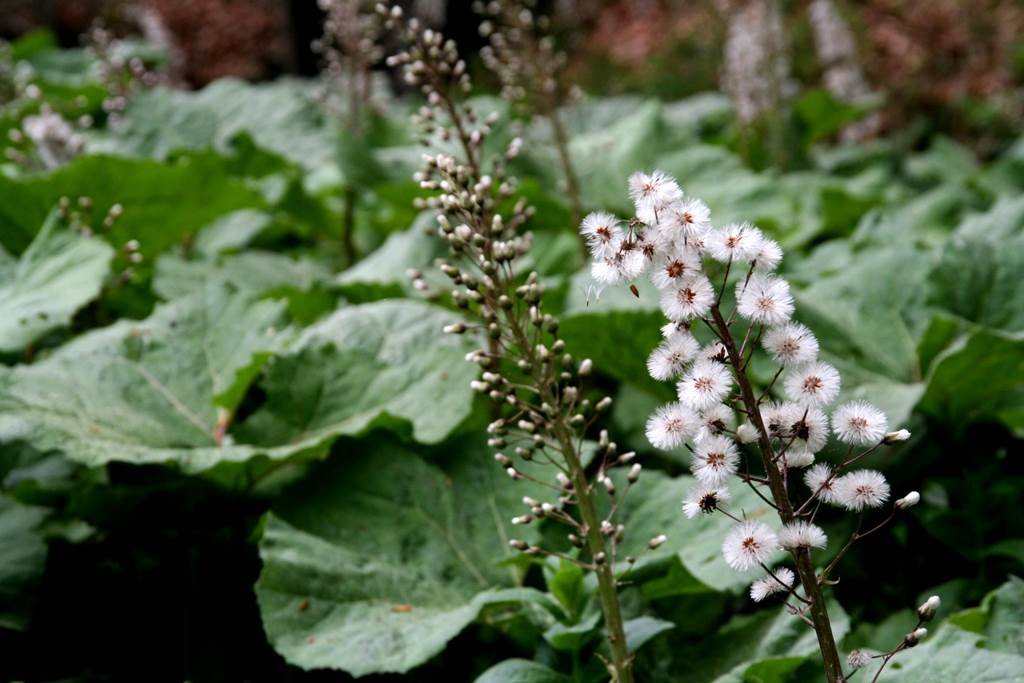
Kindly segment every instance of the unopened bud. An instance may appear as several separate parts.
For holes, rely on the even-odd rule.
[[[505,467],[509,467],[512,463],[510,459],[502,453],[498,452],[500,453],[495,453],[494,458],[498,463]]]
[[[636,483],[639,478],[642,468],[642,466],[638,463],[632,466],[627,476],[627,479],[630,484]]]
[[[613,401],[611,397],[607,396],[598,402],[595,406],[595,411],[599,412],[603,412],[607,410],[611,407]]]
[[[528,496],[524,496],[522,499],[523,504],[529,507],[538,507],[540,504],[540,502]]]
[[[607,491],[610,495],[614,496],[616,489],[614,481],[608,477],[602,477],[600,480],[605,487]]]
[[[661,534],[651,539],[648,543],[648,547],[653,550],[659,547],[664,544],[667,540],[667,535]]]
[[[534,517],[531,515],[524,515],[520,516],[512,517],[511,523],[514,525],[523,525],[528,524],[533,521]]]
[[[595,564],[600,565],[604,564],[606,559],[606,555],[604,552],[600,552],[595,555],[593,559]]]
[[[592,371],[593,365],[592,361],[588,358],[583,360],[580,364],[578,371],[578,376],[584,377],[590,375]]]
[[[916,628],[913,632],[907,634],[904,639],[904,642],[907,647],[914,647],[927,636],[928,632],[927,628]]]
[[[515,539],[511,539],[509,542],[510,546],[518,550],[523,551],[527,550],[530,546],[524,541]]]
[[[917,612],[919,619],[924,622],[931,621],[934,617],[941,603],[941,599],[936,595],[931,595],[924,603],[918,607]]]
[[[615,532],[615,526],[611,524],[607,519],[601,522],[600,528],[602,535],[609,536]]]
[[[884,436],[883,441],[884,444],[891,444],[908,440],[912,434],[907,430],[902,428],[900,430],[888,433]]]
[[[467,328],[465,324],[461,323],[455,323],[444,326],[443,331],[448,334],[463,334]]]
[[[899,499],[895,502],[895,506],[900,509],[907,509],[914,506],[920,502],[920,494],[916,491],[911,491],[903,497]]]
[[[508,467],[506,470],[507,475],[511,478],[515,480],[521,479],[521,476],[514,467]]]
[[[568,534],[568,539],[573,546],[578,548],[583,546],[583,540],[578,536],[574,534]]]

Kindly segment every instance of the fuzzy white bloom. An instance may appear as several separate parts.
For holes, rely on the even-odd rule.
[[[835,481],[835,490],[836,498],[842,506],[852,511],[858,511],[868,508],[879,507],[889,499],[890,487],[884,476],[877,471],[864,469],[848,473]]]
[[[739,524],[726,535],[722,547],[723,556],[727,564],[736,571],[745,571],[762,564],[768,561],[771,555],[778,547],[778,540],[776,534],[765,523],[754,521],[747,521]]]
[[[804,481],[808,488],[816,495],[818,499],[827,504],[834,505],[839,505],[837,494],[837,479],[833,478],[832,468],[827,464],[821,463],[814,466],[807,470],[804,476]]]
[[[834,411],[832,420],[834,432],[839,440],[845,443],[856,446],[871,446],[879,444],[885,436],[888,426],[888,422],[884,413],[875,407],[863,401],[854,401],[841,406]]]
[[[754,322],[769,325],[776,325],[788,321],[794,310],[794,303],[788,282],[776,276],[756,273],[748,281],[738,283],[736,288],[737,310],[740,315]]]
[[[788,435],[791,440],[791,448],[798,450],[805,450],[812,454],[821,450],[828,443],[829,423],[827,415],[819,408],[809,407],[803,408],[798,407],[793,411],[795,419],[788,424]]]
[[[668,380],[680,374],[684,368],[685,364],[695,357],[699,349],[699,344],[690,332],[683,332],[673,335],[661,343],[650,355],[647,361],[647,369],[652,378],[661,381]]]
[[[705,238],[705,247],[712,258],[721,262],[738,261],[749,261],[756,256],[760,248],[763,237],[761,231],[748,223],[731,224],[717,230],[710,231]]]
[[[717,435],[730,428],[734,419],[734,415],[733,410],[724,404],[718,404],[700,412],[703,424],[701,429],[695,438],[699,442],[708,437]]]
[[[612,257],[618,249],[623,239],[623,232],[616,217],[606,212],[595,212],[586,216],[581,223],[580,232],[585,238],[593,256],[598,259],[604,259]]]
[[[718,341],[713,341],[702,348],[699,354],[700,359],[715,361],[723,364],[728,362],[728,353],[724,345]]]
[[[786,395],[792,400],[802,405],[811,406],[824,406],[832,402],[839,393],[841,381],[839,373],[833,366],[820,361],[796,366],[788,371],[784,384]]]
[[[621,282],[633,280],[643,272],[647,265],[646,258],[641,250],[636,249],[620,250],[610,257],[598,259],[592,264],[591,271],[593,279],[604,284],[615,284]]]
[[[662,240],[679,245],[685,244],[692,247],[691,242],[699,241],[711,229],[710,216],[710,211],[704,202],[695,198],[686,198],[667,207],[659,213],[658,231]]]
[[[682,404],[697,410],[704,410],[722,401],[732,388],[733,383],[732,376],[728,369],[720,363],[708,360],[698,360],[678,383],[677,388],[679,399]]]
[[[780,464],[780,469],[795,469],[806,468],[815,463],[815,457],[814,453],[804,450],[790,450],[783,454]]]
[[[872,663],[872,659],[870,655],[860,650],[852,650],[847,657],[847,663],[850,668],[854,670],[864,668]]]
[[[634,203],[637,216],[641,221],[650,226],[657,225],[660,211],[682,198],[682,192],[675,180],[658,169],[649,174],[638,172],[630,176],[628,183],[630,196]]]
[[[676,286],[670,287],[662,291],[660,301],[661,309],[670,320],[683,321],[702,316],[708,312],[715,299],[715,291],[711,283],[705,275],[700,274]]]
[[[687,518],[691,519],[701,514],[712,514],[722,503],[729,501],[730,495],[726,488],[714,488],[698,486],[689,491],[682,504],[682,510]]]
[[[659,408],[648,420],[646,426],[646,435],[648,440],[654,447],[664,450],[669,450],[679,447],[686,439],[695,435],[701,425],[700,416],[693,410],[679,403],[671,403]]]
[[[808,548],[825,548],[827,544],[827,537],[824,531],[818,526],[806,521],[800,520],[784,525],[778,534],[779,545],[785,549]]]
[[[775,361],[786,367],[807,363],[816,360],[819,349],[819,344],[814,334],[804,325],[792,321],[769,329],[765,334],[762,342],[765,349]]]
[[[762,236],[761,242],[758,250],[751,260],[756,269],[760,271],[773,271],[779,264],[783,257],[783,250],[775,240]]]
[[[759,433],[756,427],[749,423],[745,422],[738,427],[737,432],[737,437],[740,443],[747,444],[758,440],[759,436]]]
[[[790,569],[783,567],[774,569],[772,573],[756,581],[751,585],[750,592],[750,596],[753,601],[759,602],[776,593],[789,591],[794,584],[795,578],[793,573]]]
[[[700,483],[710,487],[716,487],[726,482],[730,476],[736,472],[739,462],[739,452],[732,440],[724,436],[710,436],[700,441],[695,448],[691,468],[694,475]]]
[[[686,283],[701,273],[702,264],[699,254],[690,247],[672,247],[655,256],[651,276],[652,283],[659,289],[663,290],[672,287],[677,287]]]

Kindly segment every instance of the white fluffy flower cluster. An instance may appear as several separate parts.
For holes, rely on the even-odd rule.
[[[725,347],[717,340],[703,347],[690,330],[695,322],[705,322],[722,298],[705,271],[705,261],[723,263],[717,270],[736,274],[735,314],[745,320],[769,356],[779,364],[784,399],[759,405],[766,434],[782,476],[796,468],[809,468],[803,476],[811,509],[819,502],[855,511],[882,506],[890,499],[889,485],[880,473],[870,470],[847,472],[813,462],[832,436],[850,447],[874,447],[904,438],[904,432],[889,433],[885,414],[863,401],[850,402],[826,413],[839,394],[842,379],[836,368],[818,358],[819,343],[810,329],[791,319],[795,307],[789,284],[774,272],[784,256],[779,244],[748,223],[712,226],[709,208],[698,199],[686,196],[673,178],[659,171],[630,176],[629,191],[636,208],[635,218],[625,222],[608,213],[591,213],[580,227],[594,257],[592,276],[603,285],[630,282],[647,273],[660,294],[660,307],[669,321],[662,329],[663,341],[649,356],[646,367],[655,380],[676,382],[677,400],[657,409],[646,424],[647,439],[658,449],[671,450],[686,446],[692,453],[691,469],[698,483],[684,500],[683,511],[689,518],[716,511],[730,499],[729,482],[740,471],[743,445],[759,441],[763,435],[748,421],[735,427],[734,367]],[[777,549],[825,548],[826,534],[810,521],[798,520],[776,532],[762,522],[741,522],[728,534],[722,547],[726,563],[738,571],[767,566]],[[755,583],[750,592],[755,601],[793,588],[793,573],[781,567]]]

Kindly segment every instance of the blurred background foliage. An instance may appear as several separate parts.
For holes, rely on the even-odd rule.
[[[432,218],[413,209],[420,149],[407,118],[416,101],[382,71],[374,75],[372,115],[362,135],[352,136],[328,105],[311,43],[322,21],[312,2],[202,0],[129,3],[0,0],[0,31],[10,38],[0,62],[0,360],[0,680],[346,680],[349,673],[375,680],[600,681],[592,587],[558,564],[517,565],[500,539],[504,522],[526,490],[494,469],[482,440],[487,408],[469,392],[465,347],[436,333],[457,316],[432,265],[441,248],[430,234]],[[1024,545],[1019,493],[1024,489],[1024,141],[1021,136],[1024,8],[1009,0],[832,2],[852,34],[867,94],[850,99],[827,88],[807,2],[775,2],[788,64],[776,105],[752,118],[722,89],[730,24],[747,5],[727,2],[566,2],[549,6],[582,96],[562,112],[585,208],[629,211],[624,180],[633,170],[660,167],[709,204],[716,222],[750,219],[783,244],[801,319],[819,333],[824,355],[844,373],[844,396],[870,398],[915,436],[874,461],[900,491],[919,487],[924,502],[885,534],[850,554],[836,595],[852,626],[838,620],[845,647],[887,647],[907,629],[908,610],[933,592],[945,601],[934,640],[908,654],[882,681],[1024,681]],[[686,462],[645,445],[643,421],[665,392],[643,370],[662,318],[650,289],[592,297],[549,131],[542,122],[509,116],[495,133],[494,150],[521,134],[520,191],[537,208],[534,262],[573,354],[595,359],[597,387],[617,397],[609,428],[622,449],[640,450],[647,470],[633,499],[638,540],[665,530],[671,542],[640,569],[624,597],[638,638],[642,680],[815,682],[814,645],[790,618],[775,609],[752,610],[741,583],[722,575],[717,527],[680,519]],[[475,56],[478,18],[460,3],[422,3],[418,10],[452,33],[485,83],[474,106],[509,114]],[[75,124],[75,145],[43,155],[23,131],[29,118],[49,108]],[[396,644],[392,624],[409,614],[417,637]]]

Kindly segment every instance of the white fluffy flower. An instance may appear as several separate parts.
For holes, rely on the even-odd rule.
[[[714,487],[719,486],[728,480],[730,476],[736,472],[739,461],[739,452],[732,440],[723,436],[709,436],[701,441],[695,448],[691,469],[698,481],[707,486]]]
[[[827,504],[835,505],[839,504],[837,496],[837,479],[833,478],[832,468],[829,465],[822,463],[814,466],[807,470],[804,476],[804,482],[813,493],[815,493],[818,499]]]
[[[852,650],[847,657],[847,665],[853,670],[861,669],[870,665],[874,661],[870,655],[860,650]]]
[[[758,429],[748,422],[745,422],[738,427],[736,432],[738,440],[742,443],[747,444],[758,440],[759,434]]]
[[[795,450],[790,449],[784,453],[779,464],[780,469],[798,469],[808,467],[816,462],[814,453],[804,450]]]
[[[750,592],[751,599],[756,602],[760,602],[771,595],[781,592],[789,591],[793,586],[795,579],[793,572],[789,569],[784,567],[773,569],[773,572],[756,581],[751,585]]]
[[[701,425],[700,416],[694,411],[680,403],[671,403],[659,408],[648,420],[646,426],[646,435],[650,443],[657,448],[664,450],[670,450],[681,445],[684,440],[695,435]]]
[[[754,258],[758,252],[763,238],[761,231],[748,223],[731,224],[717,230],[710,231],[705,238],[705,247],[713,259],[721,262],[738,261],[748,261]]]
[[[823,406],[829,404],[835,399],[839,392],[841,382],[839,372],[829,364],[818,361],[801,365],[793,368],[788,371],[784,384],[785,392],[790,399],[802,405],[811,406]]]
[[[833,415],[833,429],[838,439],[848,444],[856,446],[870,446],[879,444],[885,436],[888,428],[888,422],[884,413],[875,407],[863,401],[855,401],[843,405],[836,409]]]
[[[647,361],[647,368],[652,378],[661,381],[670,379],[681,373],[686,363],[695,357],[699,349],[699,344],[690,332],[682,332],[671,336],[660,344],[650,355]]]
[[[816,360],[819,349],[819,344],[814,334],[804,325],[792,321],[769,329],[763,337],[763,346],[776,362],[784,366],[792,366],[810,362]]]
[[[663,240],[670,241],[676,244],[688,244],[694,240],[700,239],[711,228],[710,217],[710,210],[701,200],[694,198],[686,198],[667,207],[659,213],[658,229]]]
[[[725,366],[714,361],[704,360],[698,360],[678,383],[677,388],[679,399],[682,404],[697,410],[704,410],[722,401],[731,389],[733,382],[731,374]]]
[[[702,348],[699,353],[699,358],[706,360],[711,360],[720,363],[727,363],[729,359],[726,347],[719,341],[713,341]]]
[[[756,273],[747,282],[739,282],[736,289],[737,307],[739,314],[753,322],[769,325],[776,325],[787,321],[795,309],[788,282],[776,276]]]
[[[616,217],[606,212],[595,212],[586,216],[581,223],[580,232],[585,238],[592,254],[595,258],[604,259],[613,256],[618,249],[623,237],[623,232]]]
[[[790,436],[790,428],[803,414],[803,409],[795,403],[789,402],[773,402],[766,403],[761,409],[762,419],[769,436],[782,440],[788,440]]]
[[[661,327],[661,332],[664,339],[670,339],[675,336],[681,334],[691,335],[689,326],[686,322],[680,321],[670,321]]]
[[[785,549],[808,548],[824,548],[827,544],[827,536],[821,528],[807,521],[800,520],[789,523],[781,528],[778,534],[779,545]]]
[[[671,247],[666,251],[655,255],[651,277],[652,283],[659,289],[663,289],[684,284],[701,273],[702,261],[696,251],[687,247]]]
[[[660,301],[661,309],[669,319],[678,321],[687,320],[704,315],[708,312],[715,299],[715,291],[707,277],[702,274],[676,286],[670,287],[662,291]]]
[[[757,252],[750,260],[758,271],[771,271],[775,269],[781,261],[783,257],[783,251],[777,242],[769,238],[763,236]]]
[[[621,250],[609,257],[598,259],[592,264],[591,272],[594,279],[604,284],[615,284],[620,282],[633,280],[641,274],[646,267],[647,263],[644,255],[640,250],[635,249]]]
[[[828,443],[829,424],[827,415],[820,408],[794,406],[793,419],[788,426],[788,437],[791,441],[790,449],[803,450],[813,454],[821,450]]]
[[[721,433],[725,430],[731,428],[734,418],[733,410],[724,404],[718,404],[700,412],[703,424],[701,429],[697,435],[696,440],[700,441],[708,437],[716,435]]]
[[[696,486],[688,492],[683,501],[682,509],[687,518],[693,518],[701,514],[711,514],[722,504],[729,500],[730,494],[726,488],[713,488],[702,486]]]
[[[723,555],[727,564],[737,571],[745,571],[767,562],[772,554],[778,547],[778,540],[776,535],[765,523],[754,521],[747,521],[739,524],[726,535],[722,547]]]
[[[890,487],[884,476],[879,472],[872,470],[858,470],[844,475],[835,481],[835,494],[838,501],[842,506],[852,511],[858,511],[868,508],[879,507],[889,499]]]
[[[638,219],[648,225],[656,225],[660,211],[682,198],[682,192],[675,180],[658,169],[649,174],[638,172],[631,175],[628,182],[630,196],[634,203]]]

